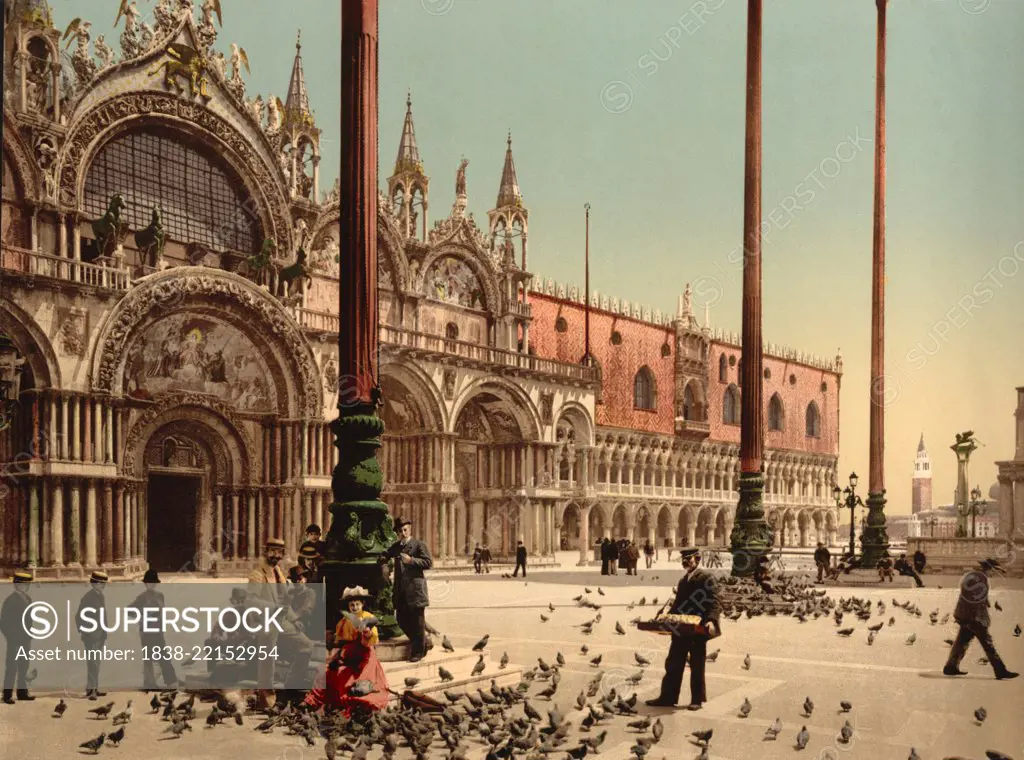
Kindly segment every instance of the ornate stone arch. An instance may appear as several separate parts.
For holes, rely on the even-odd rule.
[[[33,317],[11,301],[6,299],[0,299],[0,326],[14,341],[21,351],[31,370],[36,388],[63,388],[59,363],[49,337],[42,329]]]
[[[423,278],[437,260],[448,255],[465,263],[477,278],[484,295],[484,309],[494,315],[500,314],[504,307],[499,295],[500,291],[497,280],[492,270],[483,259],[484,253],[465,244],[446,242],[429,251],[424,258],[417,274],[410,286],[414,290],[422,291],[424,286]]]
[[[277,300],[239,275],[225,271],[182,267],[152,274],[140,280],[115,307],[102,326],[91,359],[93,389],[122,396],[120,381],[124,374],[128,348],[134,337],[155,320],[189,301],[200,302],[208,309],[213,299],[231,306],[230,314],[235,320],[244,315],[248,330],[258,343],[275,349],[287,395],[296,397],[282,399],[281,413],[313,420],[323,418],[323,397],[320,373],[311,348],[294,319]],[[219,311],[218,315],[224,317],[229,312]]]
[[[416,398],[419,410],[423,413],[425,424],[428,430],[440,432],[448,430],[451,426],[446,407],[440,390],[418,364],[404,361],[389,361],[380,363],[380,372],[382,384],[385,378],[392,378],[411,392]],[[387,405],[388,397],[386,392],[383,397],[383,403]]]
[[[32,152],[24,141],[9,113],[5,111],[3,118],[3,133],[2,137],[3,155],[8,160],[15,171],[15,184],[21,198],[25,200],[37,200],[40,194],[41,182],[41,176]]]
[[[575,429],[577,445],[589,446],[593,440],[594,423],[586,407],[576,401],[568,401],[562,405],[556,417],[559,422],[563,419],[567,420]]]
[[[409,286],[409,265],[405,254],[401,236],[395,225],[394,218],[378,206],[377,219],[378,251],[379,260],[390,274],[396,292],[405,292]],[[315,244],[331,224],[339,222],[340,201],[332,200],[323,206],[311,228],[307,239]]]
[[[117,94],[97,104],[73,122],[57,161],[61,205],[70,210],[80,210],[84,204],[84,188],[88,167],[100,149],[114,137],[142,126],[155,124],[169,127],[198,139],[215,150],[244,181],[259,214],[264,237],[276,239],[279,250],[291,250],[293,242],[288,200],[283,194],[275,173],[278,167],[268,167],[258,152],[232,124],[209,109],[191,101],[161,93],[144,91]]]
[[[519,387],[501,378],[491,377],[481,377],[469,384],[458,396],[452,406],[452,412],[449,418],[450,425],[449,432],[457,432],[453,429],[462,412],[473,397],[482,392],[489,392],[506,401],[518,424],[524,440],[540,441],[543,427],[539,411],[525,392]]]
[[[238,485],[259,485],[262,472],[258,464],[260,460],[255,444],[244,425],[230,408],[205,394],[190,394],[184,393],[163,395],[158,404],[146,410],[130,429],[122,448],[123,473],[128,477],[140,477],[144,468],[145,443],[160,429],[173,422],[188,420],[204,425],[217,434],[232,462],[232,471],[238,473]]]

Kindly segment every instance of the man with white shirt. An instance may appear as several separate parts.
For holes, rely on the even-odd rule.
[[[705,678],[705,664],[707,640],[720,635],[719,623],[721,608],[717,581],[714,575],[699,569],[700,554],[697,548],[682,549],[681,556],[684,573],[668,614],[698,616],[708,636],[690,634],[673,634],[669,653],[665,663],[665,675],[662,681],[660,694],[657,698],[646,702],[649,707],[675,707],[679,697],[686,661],[689,654],[691,670],[690,686],[691,698],[688,710],[699,710],[707,700]]]

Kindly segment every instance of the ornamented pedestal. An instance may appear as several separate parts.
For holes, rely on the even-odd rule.
[[[739,502],[737,506],[735,523],[730,537],[732,556],[732,575],[744,577],[752,575],[759,558],[768,554],[772,547],[773,539],[771,527],[766,523],[763,502],[763,492],[764,478],[760,473],[741,473],[739,481]]]

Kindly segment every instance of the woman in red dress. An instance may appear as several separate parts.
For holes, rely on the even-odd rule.
[[[348,614],[344,613],[335,630],[335,648],[328,654],[328,666],[323,682],[307,694],[304,703],[315,710],[323,706],[342,710],[349,716],[355,711],[375,711],[385,709],[390,698],[386,675],[374,649],[379,639],[375,616],[363,609],[364,603],[370,600],[370,595],[362,586],[345,588],[341,600],[348,607]],[[373,689],[364,694],[367,684],[362,683],[353,691],[356,682],[369,682]]]

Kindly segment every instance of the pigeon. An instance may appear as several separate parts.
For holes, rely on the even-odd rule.
[[[54,708],[53,715],[58,718],[62,717],[67,708],[66,702],[62,698]]]
[[[597,592],[599,595],[603,596],[606,594],[605,593],[601,587],[598,587]]]
[[[888,626],[893,626],[895,623],[895,619],[894,617],[890,617],[888,621]]]
[[[837,631],[836,634],[845,637],[849,637],[853,633],[855,629],[853,628],[845,628]]]
[[[814,704],[809,696],[805,698],[803,706],[805,717],[810,717],[813,712]]]
[[[549,602],[548,608],[550,612],[554,612],[556,608],[555,607],[552,603]]]
[[[96,719],[101,720],[108,717],[115,703],[114,702],[110,702],[105,705],[90,709],[89,712],[96,715]]]
[[[592,593],[591,589],[586,587],[585,586],[584,590],[586,594],[588,594]]]
[[[916,634],[912,633],[906,640],[906,644],[909,645],[913,645],[916,640]]]
[[[589,651],[589,647],[585,644],[583,644],[580,649],[582,655],[587,655]]]
[[[503,654],[499,662],[499,669],[505,669],[509,663],[510,659],[507,652],[503,652]]]
[[[640,720],[632,721],[627,724],[628,727],[635,729],[641,732],[645,732],[651,726],[651,719],[647,717]]]
[[[377,691],[375,684],[370,679],[359,679],[348,688],[348,694],[355,697],[363,697],[368,695]]]
[[[442,647],[446,652],[453,653],[455,650],[453,646],[447,636],[445,634],[442,638]]]
[[[764,735],[764,739],[776,740],[778,735],[782,730],[782,724],[781,719],[777,717],[773,722],[766,730]]]
[[[751,659],[749,653],[745,657],[743,663],[743,668],[746,670],[750,670],[751,664]]]
[[[868,630],[872,632],[877,632],[881,630],[884,624],[880,622],[881,623],[878,623],[868,627]]]
[[[419,683],[421,679],[412,677],[406,677],[404,680],[406,687],[411,689],[415,687]]]
[[[619,635],[626,635],[625,631],[619,622],[615,622],[615,633]]]
[[[637,664],[641,666],[646,666],[650,665],[650,660],[642,656],[638,653],[634,652],[634,658]]]
[[[1003,611],[1003,609],[998,601],[995,601],[993,604],[994,608],[998,611]]]
[[[482,654],[479,657],[479,659],[472,669],[471,676],[476,676],[483,672],[485,668],[484,658]]]
[[[98,754],[98,751],[105,741],[106,737],[106,733],[102,733],[97,737],[79,745],[80,748],[88,749],[94,754]]]
[[[598,654],[595,658],[591,658],[590,662],[591,666],[596,667],[600,665],[603,655]]]
[[[556,662],[559,666],[563,666],[567,663],[561,652],[556,652]]]
[[[752,706],[748,698],[745,698],[740,708],[740,712],[739,717],[744,718],[748,717],[752,709]]]
[[[438,671],[439,678],[444,682],[446,682],[454,680],[454,676],[446,669],[442,666],[439,666]]]
[[[133,700],[128,700],[125,710],[115,715],[112,721],[113,725],[125,724],[131,721],[131,719],[133,712]],[[112,741],[113,735],[107,739]]]
[[[185,720],[177,720],[171,724],[163,733],[172,733],[174,738],[180,738],[182,734],[185,730],[191,731],[192,729],[191,725]]]
[[[480,639],[472,648],[472,651],[476,652],[480,652],[484,650],[488,644],[489,638],[489,633]]]
[[[846,713],[852,711],[852,703],[845,701],[840,702],[841,709],[840,713]]]
[[[550,618],[549,617],[544,615],[545,614],[540,614],[541,623],[542,622],[548,622]]]
[[[655,742],[660,742],[661,739],[664,733],[664,728],[660,718],[657,718],[653,724],[651,728],[653,737]]]
[[[125,727],[122,725],[118,730],[112,733],[108,736],[106,741],[115,746],[119,746],[120,742],[124,739],[125,733]]]
[[[867,643],[869,646],[874,644],[876,634],[874,631],[870,631],[868,636]]]
[[[1010,756],[1004,753],[998,751],[992,750],[986,750],[986,757],[990,760],[1013,760]]]
[[[909,755],[907,760],[921,760],[921,759],[917,752],[915,748],[912,747]]]
[[[1014,636],[1019,638],[1020,637],[1022,633],[1022,629],[1020,625],[1016,624],[1013,630],[1013,634]]]
[[[705,656],[706,662],[712,662],[712,663],[716,661],[720,653],[720,649],[717,649],[713,652]]]
[[[704,730],[700,730],[691,732],[691,736],[695,737],[699,743],[705,746],[708,746],[713,735],[713,729],[708,729]]]
[[[838,740],[841,744],[849,744],[853,736],[854,731],[852,726],[847,719],[841,728]]]
[[[799,750],[805,749],[809,741],[810,737],[808,730],[804,725],[796,737],[796,748]]]
[[[984,707],[980,707],[974,711],[974,716],[977,722],[977,725],[982,725],[987,717],[987,711]]]
[[[157,695],[154,694],[149,703],[151,710],[151,714],[157,713],[160,709],[160,701]]]

